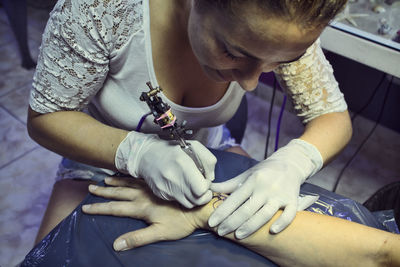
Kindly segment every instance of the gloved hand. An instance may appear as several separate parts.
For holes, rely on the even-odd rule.
[[[214,191],[224,193],[232,193],[213,213],[210,217],[208,222],[210,227],[214,227],[218,225],[218,234],[222,236],[235,230],[236,238],[241,239],[248,236],[257,230],[272,218],[275,213],[280,209],[284,209],[283,213],[273,224],[269,230],[273,233],[277,233],[281,231],[289,225],[295,217],[298,207],[298,201],[300,186],[306,179],[316,173],[323,166],[323,160],[321,155],[317,149],[312,145],[300,139],[294,139],[289,144],[275,152],[270,157],[254,166],[238,176],[228,181],[221,183],[213,183],[210,188]],[[301,203],[303,210],[318,199],[313,196],[307,196],[305,200],[312,203]]]
[[[191,147],[201,161],[205,170],[205,178],[201,173],[196,166],[193,160],[174,142],[160,139],[156,134],[146,134],[135,132],[130,132],[118,147],[115,159],[115,166],[121,172],[139,178],[143,178],[149,186],[155,195],[165,200],[175,200],[187,208],[191,208],[197,205],[202,205],[208,203],[212,197],[212,193],[210,189],[211,182],[214,178],[214,172],[216,161],[216,157],[206,148],[200,143],[196,141],[190,141]]]

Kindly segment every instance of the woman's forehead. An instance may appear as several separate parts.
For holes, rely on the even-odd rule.
[[[288,22],[275,17],[268,18],[259,12],[256,12],[246,18],[236,19],[231,16],[227,16],[219,12],[215,12],[210,22],[212,26],[209,28],[217,34],[221,39],[233,46],[241,48],[246,51],[250,54],[269,57],[271,50],[278,51],[288,54],[288,56],[304,52],[319,36],[322,29],[305,30],[294,23]]]

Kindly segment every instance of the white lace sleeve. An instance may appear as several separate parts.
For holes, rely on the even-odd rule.
[[[347,105],[334,77],[332,67],[326,59],[320,46],[319,38],[313,45],[309,47],[304,55],[298,60],[292,63],[282,64],[274,71],[281,86],[291,98],[295,111],[302,120],[304,124],[323,114],[334,112],[342,112],[347,109]]]
[[[42,40],[36,71],[34,76],[30,99],[30,105],[32,109],[40,113],[47,113],[62,110],[82,110],[102,86],[109,69],[109,60],[126,42],[133,31],[137,30],[142,19],[141,1],[137,0],[59,0],[50,15]]]

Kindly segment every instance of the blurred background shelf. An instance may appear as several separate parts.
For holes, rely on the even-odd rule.
[[[321,43],[323,48],[329,51],[366,65],[396,77],[400,78],[400,5],[400,1],[385,1],[359,0],[350,2],[343,13],[327,27],[321,36]],[[385,34],[380,34],[379,29],[383,23],[386,23],[387,31]],[[381,13],[373,12],[380,6]]]

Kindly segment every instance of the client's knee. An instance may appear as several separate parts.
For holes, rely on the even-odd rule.
[[[88,188],[89,185],[94,183],[96,183],[88,180],[74,179],[66,179],[58,181],[54,184],[52,194],[50,199],[49,206],[52,205],[56,206],[59,209],[66,209],[72,211],[85,197],[89,193]]]

